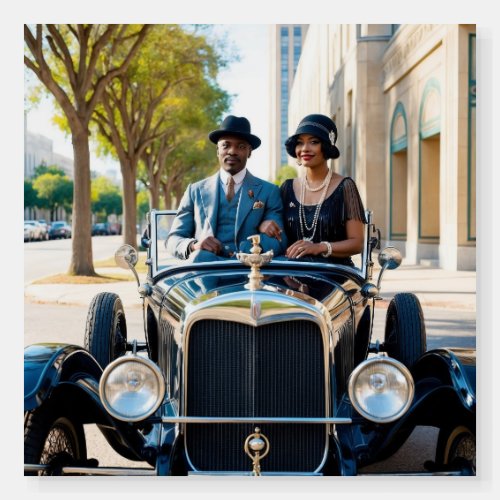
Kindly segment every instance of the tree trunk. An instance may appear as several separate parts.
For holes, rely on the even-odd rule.
[[[160,201],[160,187],[159,183],[155,182],[151,183],[150,182],[149,191],[150,205],[150,209],[159,209]]]
[[[128,244],[137,249],[137,241],[136,226],[137,222],[136,207],[136,166],[129,163],[125,165],[122,160],[121,165],[121,170],[123,181],[123,227],[124,243]]]
[[[88,133],[87,128],[77,132],[72,131],[72,137],[74,156],[74,176],[73,199],[72,234],[72,257],[68,273],[69,275],[88,276],[96,276],[93,264],[91,236],[91,230],[90,159]]]

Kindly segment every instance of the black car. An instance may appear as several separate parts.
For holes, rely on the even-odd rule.
[[[56,239],[60,238],[62,239],[67,238],[71,238],[72,232],[72,228],[64,221],[56,221],[51,223],[48,234],[50,239]]]
[[[110,235],[112,234],[108,223],[95,223],[97,224],[93,224],[91,233],[93,234],[91,235]]]
[[[369,212],[365,248],[359,267],[274,260],[270,252],[262,254],[257,235],[251,253],[238,255],[238,259],[206,264],[174,261],[166,252],[164,243],[173,213],[153,210],[142,245],[148,249],[148,279],[137,288],[143,302],[146,342],[137,342],[128,330],[121,300],[114,292],[99,293],[90,304],[83,347],[57,344],[31,345],[25,351],[25,474],[176,475],[200,474],[279,475],[357,475],[360,468],[388,458],[402,446],[417,425],[440,428],[435,461],[426,464],[428,475],[475,475],[475,351],[455,348],[426,350],[425,322],[417,296],[409,293],[397,293],[388,306],[384,342],[372,342],[373,315],[384,271],[397,268],[401,261],[400,252],[390,247],[379,253],[380,273],[375,283],[372,278],[372,250],[379,242]],[[86,454],[83,424],[96,424],[115,451],[128,459],[147,462],[149,467],[124,469],[101,467]],[[134,270],[138,252],[125,244],[116,253],[117,262]]]

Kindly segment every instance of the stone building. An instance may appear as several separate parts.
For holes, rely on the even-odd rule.
[[[309,25],[290,95],[288,112],[289,134],[293,133],[301,118],[310,113],[322,113],[331,116],[337,124],[341,157],[333,162],[334,169],[355,179],[366,207],[373,211],[375,224],[381,228],[384,245],[390,244],[400,248],[408,264],[424,263],[451,270],[476,270],[475,129],[475,25],[379,25]],[[274,172],[280,167],[272,162]]]

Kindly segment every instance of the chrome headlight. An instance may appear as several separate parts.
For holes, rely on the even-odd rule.
[[[414,382],[409,370],[401,363],[394,359],[385,357],[375,357],[362,362],[351,374],[348,383],[348,389],[349,397],[355,409],[368,420],[379,423],[391,422],[401,417],[408,409],[412,402],[414,394]]]
[[[99,386],[100,398],[107,411],[117,419],[125,421],[140,421],[154,413],[163,400],[165,393],[165,384],[163,376],[159,368],[150,360],[134,355],[121,357],[108,365],[102,374]]]

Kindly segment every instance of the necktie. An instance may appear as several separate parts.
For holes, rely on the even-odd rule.
[[[234,187],[234,180],[232,176],[230,175],[229,174],[227,181],[227,187],[226,198],[229,202],[233,199],[235,194]]]

